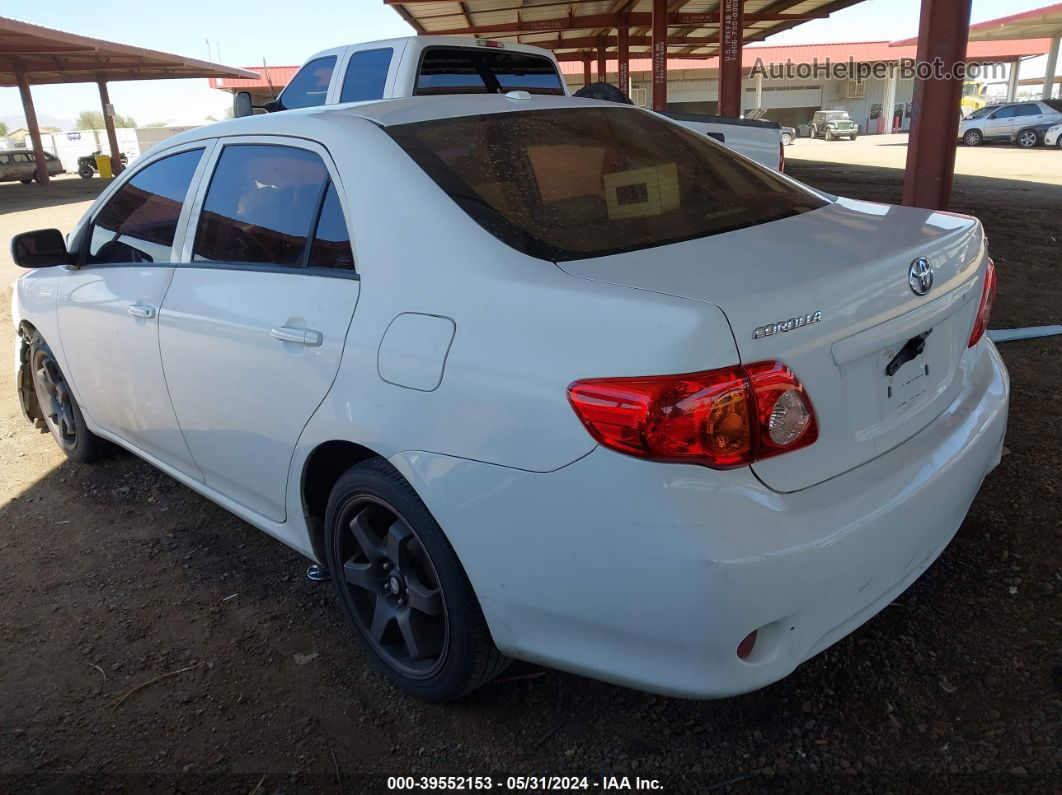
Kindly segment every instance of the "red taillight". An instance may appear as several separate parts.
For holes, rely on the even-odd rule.
[[[996,271],[994,262],[989,259],[986,270],[981,299],[969,341],[968,347],[972,347],[979,341],[986,331],[995,297],[996,289]]]
[[[784,142],[779,144],[779,171],[784,173],[785,165],[785,147]]]
[[[638,457],[662,461],[698,463],[717,469],[740,467],[768,457],[807,446],[817,439],[817,427],[811,404],[800,382],[788,368],[776,361],[683,375],[580,380],[568,387],[569,401],[592,436],[606,447]]]

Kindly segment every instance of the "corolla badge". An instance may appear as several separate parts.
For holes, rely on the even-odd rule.
[[[926,295],[932,287],[934,278],[932,269],[929,262],[926,258],[922,257],[913,261],[909,268],[908,284],[912,292],[917,295],[922,296]]]
[[[759,339],[773,335],[777,333],[785,333],[818,322],[822,321],[822,311],[818,311],[801,316],[773,323],[755,328],[753,336],[754,339]]]

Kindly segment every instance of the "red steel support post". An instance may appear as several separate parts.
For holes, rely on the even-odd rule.
[[[47,184],[50,178],[47,169],[47,165],[41,141],[40,132],[27,77],[24,71],[19,66],[16,71],[16,77],[29,133],[33,148],[36,167],[36,179],[39,184]]]
[[[625,27],[618,28],[618,52],[617,56],[618,62],[618,86],[625,95],[630,95],[629,70],[629,28]]]
[[[117,139],[114,121],[113,109],[110,103],[106,81],[100,77],[98,81],[100,98],[110,150],[112,175],[116,176],[122,172],[123,168],[120,158],[120,152]]]
[[[652,16],[652,106],[655,111],[662,112],[667,110],[667,40],[668,28],[667,23],[668,5],[667,0],[653,0]]]
[[[743,111],[742,68],[743,33],[744,23],[743,4],[744,0],[721,0],[720,11],[720,42],[718,115],[728,117],[740,117]]]
[[[607,78],[607,70],[606,49],[604,45],[599,45],[597,48],[597,82],[606,82]]]
[[[967,49],[972,0],[922,0],[917,57],[920,68],[933,70],[933,77],[916,77],[911,133],[909,140],[903,199],[905,205],[937,210],[949,209],[957,144],[956,123],[963,87],[963,66]]]
[[[589,54],[584,54],[583,57],[584,87],[590,85],[592,81],[591,72],[591,63]]]

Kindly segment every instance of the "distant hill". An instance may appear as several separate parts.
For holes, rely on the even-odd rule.
[[[44,114],[37,114],[38,124],[42,127],[52,127],[57,128],[62,131],[73,130],[75,123],[73,119],[69,119],[54,117]],[[25,118],[20,115],[7,115],[5,116],[0,116],[0,122],[6,124],[9,130],[14,130],[26,126]]]

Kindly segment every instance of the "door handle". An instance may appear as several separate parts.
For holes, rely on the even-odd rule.
[[[323,340],[323,335],[317,330],[283,326],[277,326],[270,329],[270,336],[274,339],[284,342],[290,342],[310,346],[319,346]]]
[[[136,304],[128,306],[127,310],[128,314],[133,317],[138,318],[150,319],[156,317],[157,311],[156,307],[149,305]]]

